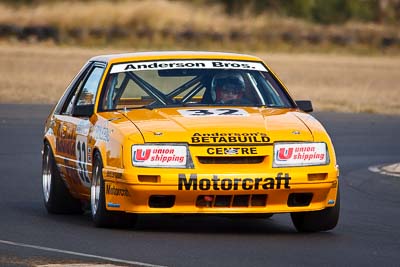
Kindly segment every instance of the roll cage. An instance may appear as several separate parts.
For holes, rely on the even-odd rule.
[[[246,90],[243,97],[246,101],[228,104],[231,105],[281,107],[290,108],[294,107],[293,102],[279,83],[274,78],[270,73],[250,70],[222,70],[198,69],[194,70],[180,69],[166,70],[152,70],[134,71],[115,73],[109,73],[104,84],[99,104],[99,111],[104,111],[128,109],[143,108],[156,108],[185,106],[212,105],[219,106],[224,105],[216,103],[212,96],[211,82],[214,75],[219,72],[227,72],[232,71],[239,72],[243,75],[246,85]]]

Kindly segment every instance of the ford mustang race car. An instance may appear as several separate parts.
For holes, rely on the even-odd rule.
[[[270,216],[277,213],[290,213],[295,229],[304,232],[326,231],[334,228],[338,223],[340,205],[338,175],[339,171],[332,142],[321,124],[308,113],[312,111],[311,101],[293,101],[282,82],[260,58],[242,54],[199,52],[146,52],[92,57],[82,68],[51,112],[45,124],[42,173],[44,203],[49,213],[68,213],[83,212],[84,206],[89,207],[95,225],[101,227],[133,225],[139,214],[204,214],[246,216]]]

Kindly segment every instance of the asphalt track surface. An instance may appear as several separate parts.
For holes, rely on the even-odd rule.
[[[400,178],[370,172],[367,167],[387,163],[400,162],[400,117],[368,114],[314,113],[316,117],[325,125],[333,140],[341,170],[340,178],[342,207],[339,224],[333,231],[313,234],[302,234],[295,231],[288,214],[276,215],[269,219],[234,219],[214,217],[141,216],[137,228],[125,230],[94,228],[88,214],[80,216],[60,215],[48,215],[43,205],[41,187],[41,152],[43,123],[51,107],[36,105],[0,105],[0,252],[0,266],[28,266],[50,263],[95,263],[146,266],[154,265],[169,266],[400,266]]]

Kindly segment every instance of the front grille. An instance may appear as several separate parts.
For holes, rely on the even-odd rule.
[[[217,195],[215,198],[214,206],[217,207],[229,207],[231,203],[232,196],[228,195]]]
[[[217,157],[199,156],[198,159],[201,164],[258,164],[264,161],[264,156],[241,157]]]
[[[153,195],[149,197],[149,202],[148,204],[150,208],[170,208],[174,206],[175,202],[175,196],[173,195]]]
[[[232,207],[265,207],[267,203],[267,194],[254,194],[252,195],[201,195],[197,197],[196,204],[197,207],[217,207],[215,208],[223,207],[227,208]]]
[[[290,207],[296,207],[309,206],[311,202],[313,195],[312,193],[291,193],[288,198],[288,200],[287,205]]]

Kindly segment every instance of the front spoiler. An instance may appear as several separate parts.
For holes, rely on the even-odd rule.
[[[200,213],[209,214],[272,213],[283,213],[321,210],[335,205],[338,187],[338,181],[336,177],[322,181],[312,181],[292,182],[300,179],[291,176],[291,183],[287,184],[282,180],[279,187],[276,183],[274,188],[268,188],[261,180],[256,188],[256,181],[250,187],[250,182],[244,183],[245,177],[241,181],[246,187],[233,185],[229,187],[229,183],[225,181],[225,187],[221,186],[222,181],[205,183],[201,186],[201,180],[191,184],[167,183],[148,183],[130,182],[124,179],[106,178],[105,182],[106,204],[108,210],[147,214],[156,213],[179,213],[186,214]],[[265,199],[265,202],[253,201],[253,199]],[[301,201],[306,196],[311,196],[309,200]],[[160,201],[160,205],[155,205],[152,201]],[[298,197],[300,201],[293,201],[293,197]],[[168,199],[166,205],[163,199]]]

